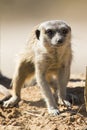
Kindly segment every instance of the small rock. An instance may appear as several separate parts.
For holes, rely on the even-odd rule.
[[[74,122],[75,120],[74,116],[71,116],[70,118],[70,122]]]
[[[18,105],[21,106],[25,103],[23,102],[25,101],[21,100]]]

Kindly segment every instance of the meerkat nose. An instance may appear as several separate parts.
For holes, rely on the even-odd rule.
[[[59,39],[58,42],[58,44],[63,43],[63,39]]]

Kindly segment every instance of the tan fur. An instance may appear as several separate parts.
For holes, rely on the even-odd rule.
[[[69,103],[70,102],[66,101],[66,86],[69,79],[70,71],[70,66],[72,58],[71,43],[71,34],[70,36],[67,34],[66,40],[64,45],[58,47],[48,44],[43,44],[43,41],[44,43],[46,39],[49,40],[45,34],[45,31],[46,27],[43,25],[38,26],[40,25],[36,26],[32,32],[31,36],[26,47],[24,52],[20,54],[20,56],[16,70],[14,74],[12,82],[13,86],[13,94],[11,98],[7,101],[4,102],[4,106],[7,107],[10,105],[12,106],[15,104],[20,100],[21,96],[20,94],[21,88],[23,85],[27,77],[30,78],[35,74],[37,82],[41,89],[41,91],[45,99],[49,112],[55,115],[57,115],[59,112],[57,108],[57,105],[55,100],[50,89],[50,86],[49,81],[53,79],[53,76],[55,76],[55,82],[57,90],[56,93],[58,96],[58,103],[62,104],[64,103],[67,105],[69,105]],[[35,34],[35,32],[38,28],[39,29],[41,33],[40,35],[40,39],[38,40]],[[50,23],[49,21],[47,25],[47,27]],[[56,24],[54,24],[53,28],[54,26],[55,28]],[[58,26],[60,27],[60,23]],[[48,79],[48,75],[50,75],[49,77]],[[56,23],[55,21],[53,22]],[[70,32],[69,33],[70,35]]]

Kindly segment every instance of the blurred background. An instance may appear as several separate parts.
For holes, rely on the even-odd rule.
[[[0,0],[0,69],[4,75],[9,76],[7,77],[12,77],[15,67],[16,61],[15,63],[16,56],[24,47],[28,38],[29,35],[33,27],[39,23],[47,20],[60,19],[67,21],[72,28],[72,42],[73,54],[73,58],[71,70],[72,74],[81,74],[85,73],[85,67],[87,64],[87,0]]]

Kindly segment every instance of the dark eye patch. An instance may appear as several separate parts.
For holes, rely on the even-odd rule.
[[[63,35],[65,35],[69,32],[68,28],[61,28],[59,32]]]
[[[47,29],[49,30],[46,30],[46,34],[51,38],[54,36],[55,32],[55,31],[51,29]]]

